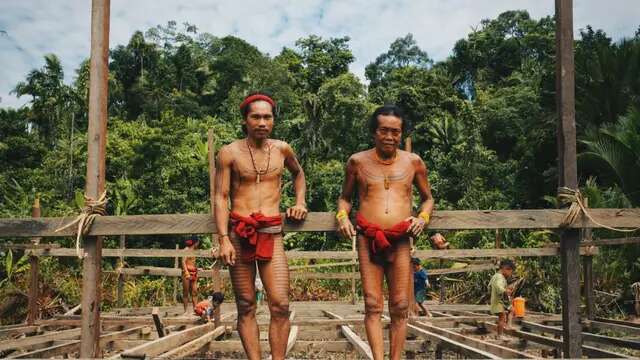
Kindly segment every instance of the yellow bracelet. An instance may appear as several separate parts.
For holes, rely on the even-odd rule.
[[[422,219],[428,224],[430,220],[430,216],[427,212],[423,211],[417,217]]]
[[[348,217],[348,214],[346,210],[342,209],[343,210],[338,211],[335,217],[338,221],[342,221],[344,219]]]

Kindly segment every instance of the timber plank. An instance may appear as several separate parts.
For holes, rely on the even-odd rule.
[[[562,349],[564,344],[562,340],[552,338],[527,332],[514,329],[509,330],[505,329],[506,334],[552,347]],[[584,345],[581,347],[583,354],[591,357],[606,358],[628,358],[625,355],[589,346]],[[495,324],[484,322],[481,326],[495,330],[496,326]]]
[[[0,352],[8,350],[24,348],[44,343],[55,340],[64,340],[78,338],[82,330],[78,328],[76,329],[72,329],[52,332],[40,335],[29,337],[24,338],[7,340],[0,342]]]
[[[606,345],[622,347],[639,350],[640,348],[640,341],[630,340],[590,333],[582,332],[583,341],[588,342],[600,343]],[[559,327],[543,325],[527,321],[522,321],[521,323],[522,327],[544,333],[548,333],[556,335],[562,335],[562,327]]]
[[[502,358],[521,358],[525,359],[530,358],[535,358],[532,355],[519,351],[471,337],[463,335],[454,331],[448,330],[431,325],[424,322],[410,321],[413,324],[421,328],[446,337],[484,351],[487,351],[496,355]]]
[[[424,258],[443,258],[454,259],[460,257],[472,258],[491,257],[526,257],[559,256],[559,249],[553,244],[549,246],[541,248],[461,249],[431,250],[416,250],[415,255]],[[167,257],[173,258],[189,256],[207,258],[212,258],[211,250],[177,251],[173,249],[102,249],[102,257],[142,257],[146,258]],[[352,251],[286,251],[288,260],[301,259],[352,259]],[[53,248],[49,249],[37,249],[29,251],[33,256],[77,257],[76,250],[72,248]],[[441,274],[474,271],[481,271],[489,268],[489,263],[480,265],[471,265],[465,268],[455,269],[437,269],[437,274]],[[143,275],[147,272],[156,271],[153,269],[168,269],[170,268],[147,267],[139,267],[133,269],[149,269],[147,270],[132,270],[124,267],[120,272],[130,275]],[[580,249],[581,255],[595,255],[599,253],[598,248],[583,246]],[[171,271],[167,270],[167,276],[175,274],[175,268]],[[291,274],[303,278],[304,274],[296,272]],[[211,276],[208,270],[202,276]],[[221,270],[222,274],[228,276],[228,272]],[[8,249],[14,245],[7,245]]]
[[[433,213],[429,226],[430,230],[481,229],[557,229],[567,210],[559,209],[545,209],[543,210],[471,210],[437,211]],[[152,215],[104,216],[96,218],[89,232],[89,236],[104,235],[193,234],[217,233],[213,217],[209,214],[160,214]],[[72,236],[74,230],[70,228],[58,232],[54,231],[72,221],[75,217],[59,217],[57,218],[20,218],[0,219],[0,236],[9,237],[41,237]],[[590,213],[596,221],[615,227],[632,228],[640,226],[640,209],[590,209]],[[299,224],[287,222],[284,230],[288,232],[313,231],[336,231],[337,227],[333,212],[310,212],[305,221]],[[572,223],[571,228],[597,228],[598,226],[589,220]]]
[[[371,360],[374,360],[373,356],[372,351],[368,343],[367,343],[358,336],[350,326],[344,325],[340,325],[342,333],[349,342],[351,342],[355,349],[362,355]],[[331,318],[336,319],[343,319],[343,317],[329,311],[323,310],[326,315]]]
[[[31,358],[49,358],[73,353],[79,351],[80,344],[80,340],[73,340],[75,341],[70,341],[64,344],[59,344],[29,352],[13,356],[9,356],[8,358],[26,359]],[[101,347],[105,347],[108,343],[119,339],[126,336],[140,331],[145,326],[140,326],[124,330],[100,335],[100,343]]]
[[[214,323],[209,323],[197,326],[178,332],[176,332],[162,338],[157,339],[132,349],[126,351],[121,354],[121,357],[141,358],[150,357],[155,357],[179,346],[193,339],[201,336],[208,332],[215,330]]]
[[[180,346],[175,349],[158,356],[159,359],[176,359],[185,358],[196,353],[209,343],[225,333],[225,326],[219,326],[212,331],[205,334],[199,337]]]

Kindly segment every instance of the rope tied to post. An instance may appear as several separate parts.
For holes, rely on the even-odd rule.
[[[574,222],[582,213],[592,222],[600,227],[610,230],[620,232],[632,232],[640,230],[640,227],[632,229],[624,229],[611,227],[597,221],[591,216],[585,203],[584,197],[579,189],[573,189],[566,187],[560,187],[558,190],[558,200],[561,205],[569,205],[567,213],[559,225],[560,228],[567,228],[574,223]]]
[[[56,233],[74,226],[76,227],[76,254],[80,260],[84,257],[80,249],[81,241],[82,236],[87,234],[90,230],[92,224],[96,217],[106,215],[106,206],[107,202],[106,191],[104,191],[97,200],[85,195],[84,196],[85,201],[84,206],[81,210],[80,214],[71,222],[55,230]]]

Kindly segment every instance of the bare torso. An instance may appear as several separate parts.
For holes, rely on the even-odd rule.
[[[249,149],[246,139],[240,139],[226,146],[233,157],[231,169],[230,197],[231,201],[231,210],[243,216],[247,216],[256,212],[260,212],[270,217],[279,213],[281,194],[281,180],[284,168],[285,155],[283,151],[283,141],[269,139],[264,150]]]
[[[417,155],[399,149],[396,158],[391,165],[386,165],[377,160],[373,149],[354,154],[351,158],[356,174],[356,186],[359,199],[359,211],[368,221],[376,223],[384,228],[388,228],[412,215],[412,189],[416,171],[415,161],[420,161]]]

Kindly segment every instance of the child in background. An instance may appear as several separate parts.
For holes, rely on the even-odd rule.
[[[426,289],[428,286],[428,276],[426,270],[422,268],[421,263],[419,259],[414,257],[412,261],[414,273],[414,293],[416,305],[421,309],[420,315],[425,316],[431,316],[430,312],[424,307],[423,302],[426,301]]]
[[[206,299],[196,304],[194,308],[194,313],[202,318],[203,321],[207,322],[212,320],[215,309],[219,307],[224,300],[224,294],[220,292],[215,292]]]
[[[506,328],[509,320],[509,314],[511,310],[511,305],[510,296],[513,290],[508,284],[507,280],[510,278],[515,268],[515,265],[513,261],[509,259],[505,259],[500,262],[499,269],[491,279],[488,286],[491,298],[490,302],[491,306],[490,311],[493,314],[498,316],[497,325],[497,339],[501,339],[505,328]]]

